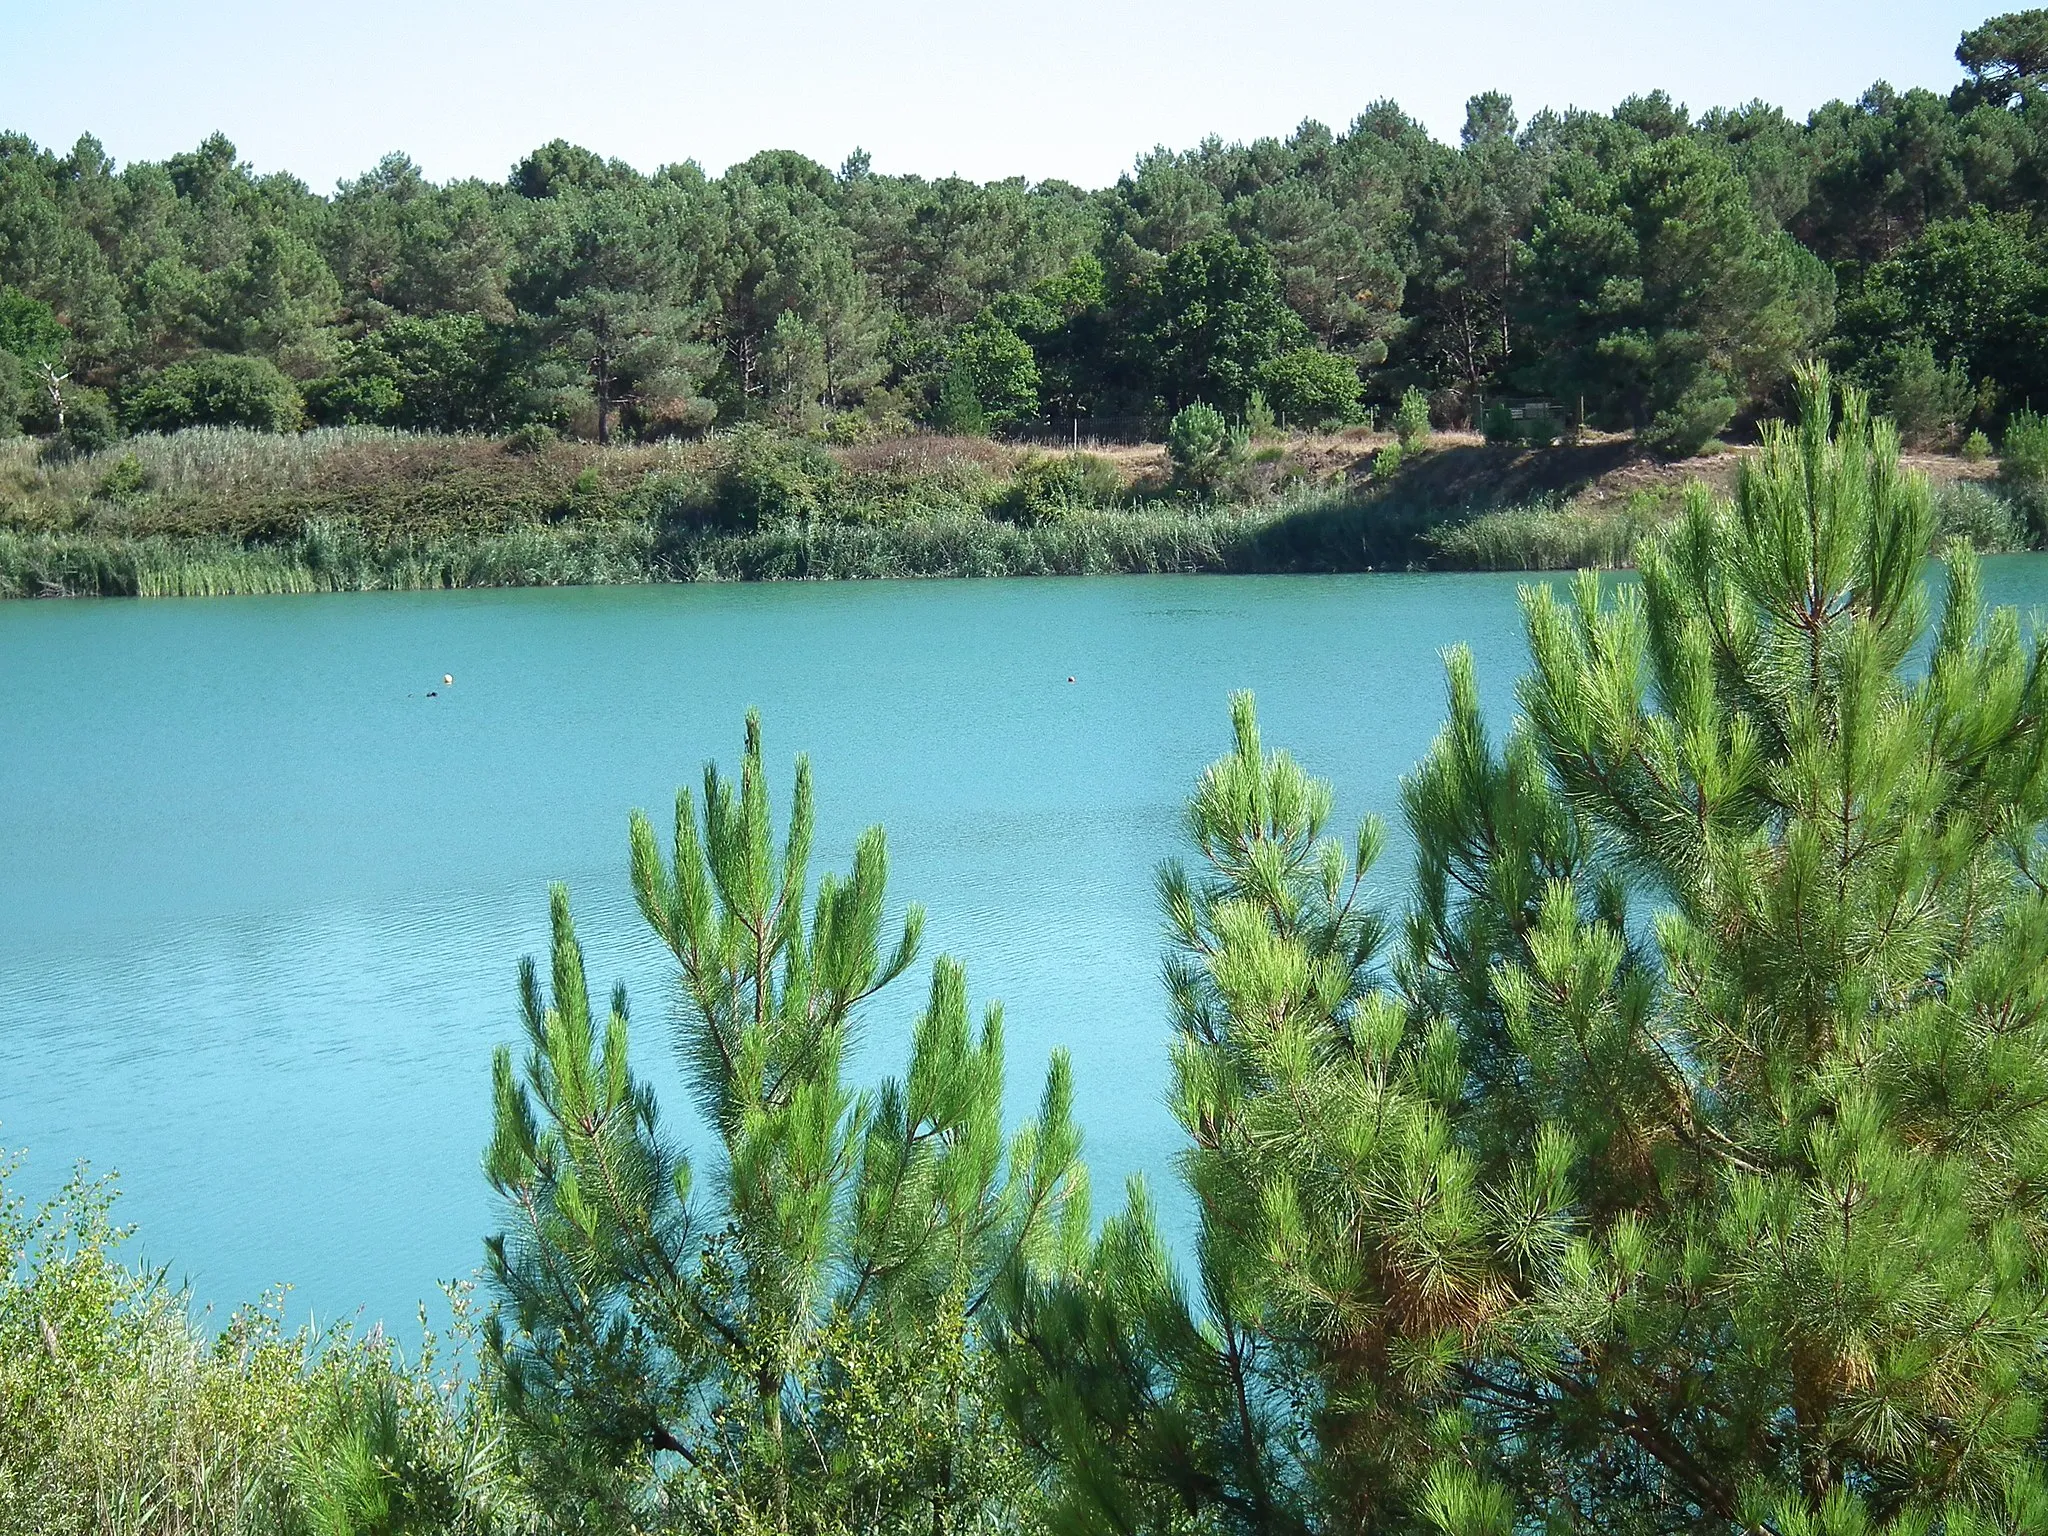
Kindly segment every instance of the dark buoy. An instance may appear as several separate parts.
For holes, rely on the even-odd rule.
[[[1076,678],[1070,675],[1067,680],[1069,684],[1073,684],[1076,682]]]

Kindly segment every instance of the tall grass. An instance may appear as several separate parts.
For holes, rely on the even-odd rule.
[[[409,1501],[437,1518],[402,1528],[473,1532],[518,1498],[486,1400],[436,1359],[433,1335],[419,1357],[407,1363],[380,1333],[283,1328],[281,1293],[267,1305],[239,1311],[212,1337],[160,1272],[123,1264],[119,1251],[127,1232],[112,1222],[112,1185],[79,1174],[50,1202],[35,1210],[8,1187],[13,1164],[0,1160],[0,1536],[268,1536],[308,1530],[394,1528],[320,1518],[372,1511],[389,1495],[387,1468],[402,1468],[418,1491]],[[457,1324],[468,1328],[467,1299],[456,1291]]]
[[[1633,496],[1621,504],[1542,503],[1493,511],[1435,529],[1427,536],[1441,566],[1473,570],[1528,570],[1613,569],[1631,564],[1636,544],[1668,515],[1661,501]]]

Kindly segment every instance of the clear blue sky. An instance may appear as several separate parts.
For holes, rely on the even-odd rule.
[[[560,135],[643,168],[692,157],[713,172],[763,147],[794,148],[831,165],[863,145],[880,171],[1067,179],[1105,185],[1147,146],[1286,133],[1307,116],[1340,128],[1373,99],[1390,96],[1442,137],[1456,134],[1466,97],[1487,88],[1509,91],[1524,117],[1542,104],[1606,109],[1628,94],[1661,86],[1696,108],[1763,98],[1800,115],[1833,96],[1852,97],[1875,79],[1945,89],[1961,76],[1952,55],[1959,33],[1994,12],[1986,0],[1734,0],[1710,5],[1653,0],[1275,0],[1230,6],[1207,0],[1037,0],[1031,5],[825,0],[453,4],[453,0],[212,0],[0,0],[0,125],[60,147],[91,131],[119,161],[160,157],[222,130],[260,170],[292,170],[320,191],[403,148],[435,178],[501,175],[529,147]]]

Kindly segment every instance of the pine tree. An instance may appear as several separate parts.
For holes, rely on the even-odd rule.
[[[1403,793],[1418,869],[1399,944],[1376,964],[1374,923],[1352,905],[1377,838],[1346,856],[1317,841],[1329,800],[1282,757],[1261,757],[1248,701],[1238,704],[1238,751],[1206,777],[1191,815],[1208,880],[1166,879],[1177,1009],[1176,1104],[1193,1142],[1184,1164],[1200,1213],[1201,1309],[1184,1299],[1139,1206],[1112,1224],[1087,1265],[1012,1285],[1001,1340],[1006,1395],[1074,1530],[1408,1530],[1498,1536],[1514,1527],[1627,1531],[1766,1530],[1785,1536],[2043,1530],[2048,1508],[2039,1462],[2048,1322],[2048,887],[2041,879],[2048,792],[2048,642],[2025,639],[2012,613],[1983,614],[1972,556],[1949,549],[1943,607],[1930,632],[1921,565],[1934,531],[1926,482],[1901,472],[1895,431],[1817,369],[1802,376],[1799,422],[1770,429],[1727,503],[1696,489],[1679,524],[1642,552],[1640,586],[1524,596],[1533,667],[1506,742],[1488,740],[1468,656],[1451,656],[1451,722]]]
[[[1006,1441],[985,1410],[975,1329],[996,1276],[1060,1263],[1088,1228],[1086,1189],[1064,1055],[1053,1057],[1038,1118],[1004,1141],[1001,1011],[971,1029],[962,968],[940,958],[903,1077],[864,1093],[846,1085],[841,1068],[863,1004],[913,965],[923,914],[911,908],[891,949],[882,951],[887,856],[879,828],[859,838],[849,878],[824,877],[806,915],[814,803],[808,765],[800,758],[787,837],[775,846],[757,720],[750,714],[738,786],[707,766],[701,811],[681,792],[667,856],[646,817],[632,820],[632,877],[641,913],[678,962],[685,1002],[677,1037],[684,1073],[723,1154],[709,1199],[694,1195],[691,1164],[662,1138],[653,1093],[630,1067],[626,997],[615,992],[608,1019],[594,1016],[566,892],[554,891],[551,984],[525,965],[520,988],[530,1050],[522,1072],[503,1048],[494,1063],[496,1123],[485,1166],[511,1228],[488,1243],[489,1272],[502,1300],[488,1354],[527,1463],[564,1524],[629,1516],[644,1505],[705,1530],[915,1529],[936,1536],[986,1520],[1006,1472]]]

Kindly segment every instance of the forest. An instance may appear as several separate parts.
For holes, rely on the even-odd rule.
[[[1390,101],[1373,103],[1342,131],[1306,121],[1288,138],[1147,152],[1111,188],[877,175],[858,149],[835,170],[790,152],[765,151],[712,177],[688,159],[646,173],[561,140],[533,150],[500,182],[432,183],[401,153],[323,196],[286,173],[256,174],[220,134],[163,162],[116,165],[91,137],[63,151],[0,135],[0,426],[82,450],[198,424],[290,432],[309,425],[652,441],[753,422],[842,443],[909,432],[1157,436],[1184,406],[1308,427],[1389,416],[1415,390],[1438,427],[1481,426],[1497,403],[1542,401],[1550,420],[1625,432],[1679,456],[1788,407],[1794,363],[1822,356],[1897,422],[1909,447],[1952,447],[2048,400],[2048,11],[1998,17],[1961,38],[1965,81],[1948,94],[1883,84],[1796,121],[1762,102],[1694,114],[1656,90],[1604,112],[1541,110],[1524,122],[1500,94],[1474,96],[1457,144],[1440,143]]]

